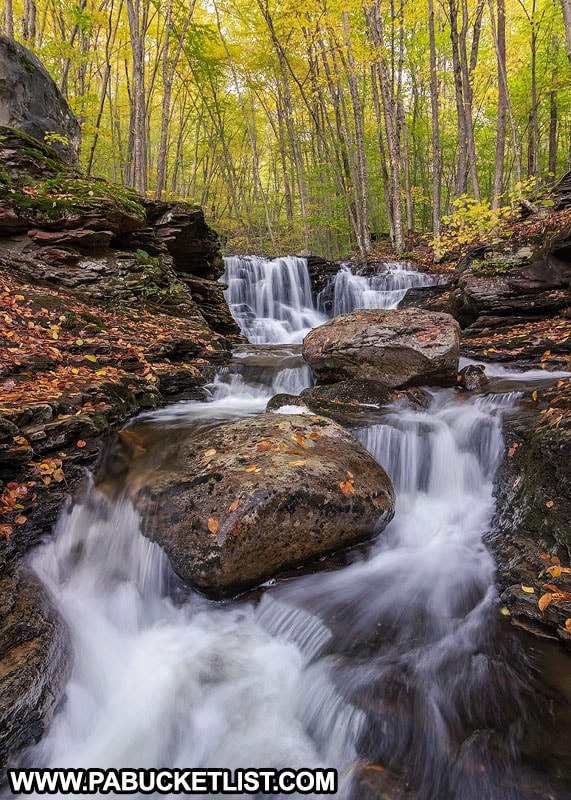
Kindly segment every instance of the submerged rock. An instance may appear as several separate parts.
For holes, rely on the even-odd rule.
[[[375,381],[389,387],[398,387],[406,385],[430,385],[451,386],[455,384],[459,355],[459,325],[449,314],[412,309],[386,311],[382,310],[362,309],[340,316],[311,331],[303,342],[303,356],[320,382],[328,383],[350,380]]]
[[[263,414],[255,418],[225,424],[182,442],[167,466],[149,473],[141,486],[130,486],[130,494],[143,516],[143,533],[164,547],[177,573],[187,582],[214,596],[228,595],[260,583],[282,569],[307,562],[370,537],[383,530],[394,514],[394,493],[389,477],[367,451],[345,430],[333,422],[316,416]]]
[[[489,380],[485,373],[485,367],[482,365],[468,365],[458,372],[456,383],[456,388],[460,390],[469,391],[474,391],[488,384]]]
[[[0,768],[4,767],[19,750],[41,738],[61,698],[71,670],[71,661],[67,628],[53,608],[45,590],[35,575],[28,573],[5,572],[0,578]]]

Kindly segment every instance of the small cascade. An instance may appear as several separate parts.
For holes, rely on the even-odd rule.
[[[318,296],[317,305],[320,311],[334,317],[361,308],[394,309],[400,304],[409,289],[432,286],[443,282],[441,277],[419,272],[413,269],[409,262],[400,262],[388,261],[383,264],[384,269],[372,275],[354,274],[348,266],[343,266]]]
[[[225,260],[225,272],[221,280],[228,285],[225,295],[229,306],[244,335],[252,344],[299,343],[310,329],[325,321],[325,317],[316,311],[313,303],[310,279],[306,259],[290,256],[272,259],[255,256],[227,256]]]

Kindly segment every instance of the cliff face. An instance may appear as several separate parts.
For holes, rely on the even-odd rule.
[[[217,236],[205,223],[202,209],[183,203],[170,204],[150,202],[131,191],[98,179],[88,178],[63,162],[55,151],[38,141],[10,129],[0,127],[0,263],[35,284],[60,288],[96,302],[141,306],[177,317],[191,319],[224,335],[238,338],[240,334],[223,298],[223,286],[217,282],[224,270]],[[192,289],[199,295],[199,303],[194,299]]]

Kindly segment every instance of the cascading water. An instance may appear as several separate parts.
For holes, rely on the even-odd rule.
[[[317,300],[317,308],[325,314],[330,309],[330,315],[334,317],[361,308],[372,308],[391,309],[396,308],[403,299],[409,289],[433,286],[441,283],[443,279],[439,276],[418,272],[407,262],[389,262],[384,263],[381,270],[372,275],[356,274],[347,266],[343,266],[320,293]]]
[[[66,699],[44,741],[24,754],[24,765],[59,767],[287,768],[322,767],[339,769],[338,800],[360,800],[358,761],[382,765],[387,782],[375,797],[423,800],[532,800],[519,779],[517,752],[526,715],[527,665],[499,623],[493,561],[482,541],[493,512],[492,476],[502,449],[501,417],[517,400],[509,374],[503,374],[504,393],[466,397],[449,390],[435,390],[427,410],[413,410],[399,400],[382,418],[382,423],[356,432],[359,439],[387,469],[397,489],[397,514],[366,557],[353,555],[353,563],[340,570],[267,584],[262,599],[212,603],[179,583],[161,550],[142,536],[137,515],[125,498],[110,504],[93,490],[61,516],[55,538],[36,553],[34,564],[71,629],[75,659]],[[212,401],[180,403],[145,416],[144,423],[175,436],[179,427],[204,426],[262,411],[269,396],[281,387],[295,388],[307,379],[291,350],[245,348],[236,361],[242,372],[220,374],[210,388]],[[266,361],[277,358],[286,369],[262,381]],[[257,290],[241,287],[242,297],[253,297]]]
[[[225,294],[229,306],[242,331],[252,344],[291,343],[300,342],[309,330],[325,321],[325,317],[318,313],[314,308],[306,259],[290,256],[270,260],[255,256],[230,256],[225,258],[225,272],[221,280],[229,286]]]

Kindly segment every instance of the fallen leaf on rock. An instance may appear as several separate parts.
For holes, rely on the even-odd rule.
[[[22,525],[27,521],[27,517],[23,515],[19,514],[14,520],[15,524]]]
[[[569,632],[571,632],[571,618],[567,618],[565,621],[565,630]]]
[[[535,591],[533,587],[526,586],[522,584],[521,585],[521,589],[526,593],[535,593]]]
[[[562,572],[561,568],[557,565],[553,565],[546,570],[551,576],[551,577],[555,578],[560,576]]]
[[[86,442],[83,440],[79,440],[76,442],[76,446],[79,448],[83,448],[86,446]]]
[[[544,552],[540,554],[540,558],[543,560],[550,560],[550,556],[548,553]]]
[[[7,524],[2,524],[4,525],[0,525],[0,535],[4,536],[7,540],[9,540],[12,532],[12,526]]]
[[[552,500],[548,500],[550,501],[547,501],[545,505],[546,505],[547,508],[552,508],[554,504],[554,501]]]
[[[235,500],[230,504],[229,509],[230,512],[235,511],[238,507],[240,503],[240,501],[239,500]]]
[[[208,521],[207,526],[210,532],[214,534],[218,531],[219,527],[219,523],[216,519],[212,518],[209,518]]]
[[[538,605],[539,609],[543,612],[549,606],[552,601],[553,597],[552,593],[547,592],[538,600]]]
[[[209,458],[214,455],[216,454],[216,449],[208,449],[204,454],[204,458]]]
[[[306,465],[307,462],[304,460],[296,460],[292,461],[289,461],[288,463],[295,466],[301,466]]]
[[[511,458],[515,454],[516,450],[519,446],[519,443],[515,443],[509,448],[508,453],[508,457]]]
[[[257,470],[258,466],[257,464],[250,465],[252,466],[247,467],[245,471],[249,473]]]
[[[555,556],[551,556],[550,560],[552,564],[556,565],[560,565],[560,561],[559,557]]]

